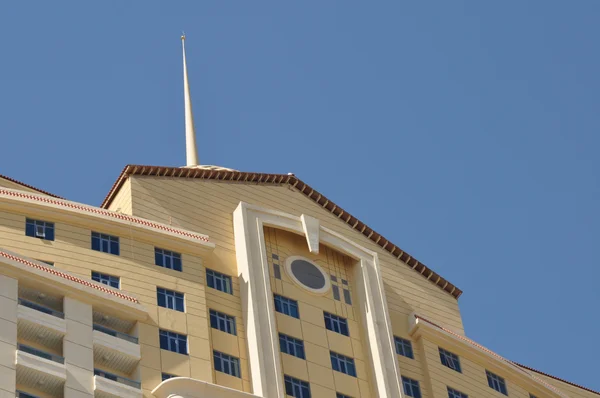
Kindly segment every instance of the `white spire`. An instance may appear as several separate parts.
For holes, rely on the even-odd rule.
[[[185,33],[181,37],[182,42],[183,60],[184,84],[185,119],[186,143],[186,166],[195,166],[199,164],[198,160],[196,144],[196,139],[193,118],[191,98],[187,70],[185,48]]]

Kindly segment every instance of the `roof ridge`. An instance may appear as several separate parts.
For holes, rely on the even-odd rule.
[[[28,184],[22,182],[7,176],[0,174],[0,178],[5,179],[9,181],[17,184],[34,190],[40,193],[61,199],[65,199],[63,197],[53,194],[44,190],[40,189]]]
[[[333,214],[354,229],[372,241],[428,280],[457,299],[462,295],[462,290],[407,253],[332,201],[301,180],[293,174],[275,174],[242,172],[238,171],[216,170],[162,166],[136,165],[126,165],[99,207],[106,209],[114,199],[114,195],[130,175],[187,178],[199,178],[211,180],[260,183],[267,184],[287,184],[294,188],[317,204]]]
[[[541,371],[522,364],[521,364],[517,362],[511,361],[512,362],[516,365],[525,369],[532,371],[550,378],[553,379],[557,380],[570,385],[584,390],[595,394],[600,395],[600,392],[575,383],[561,378],[556,376],[551,375]]]

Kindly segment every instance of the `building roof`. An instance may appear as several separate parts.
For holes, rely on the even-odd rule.
[[[520,364],[516,362],[512,362],[516,365],[527,370],[532,371],[534,372],[555,380],[568,384],[572,386],[589,392],[595,394],[600,395],[600,392],[591,389],[577,384],[563,379],[546,373],[530,367]]]
[[[427,323],[438,329],[442,330],[458,339],[462,340],[475,347],[513,366],[537,373],[547,377],[598,395],[600,395],[600,392],[588,388],[548,374],[530,367],[518,363],[505,358],[472,340],[463,335],[458,334],[449,329],[427,319],[415,313],[414,317]],[[542,379],[535,377],[533,378],[555,391],[559,388],[551,385]]]
[[[17,184],[22,186],[36,191],[43,194],[53,197],[63,199],[62,197],[40,189],[24,183],[14,179],[0,174],[0,178]]]
[[[108,208],[120,188],[130,175],[202,179],[206,180],[231,181],[246,183],[272,185],[280,185],[285,184],[294,188],[320,206],[329,211],[351,227],[371,240],[428,280],[457,299],[463,293],[460,289],[378,233],[319,192],[292,174],[276,174],[241,172],[233,170],[204,168],[200,167],[194,168],[187,168],[139,165],[127,165],[123,170],[101,205],[102,208]]]

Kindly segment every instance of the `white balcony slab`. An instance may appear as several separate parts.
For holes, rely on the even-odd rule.
[[[141,353],[139,344],[125,340],[119,337],[113,336],[97,330],[93,330],[94,357],[96,364],[112,369],[118,370],[125,373],[131,373],[135,368],[141,357]]]
[[[62,396],[63,388],[66,378],[66,369],[65,365],[54,361],[21,351],[16,351],[16,374],[17,384],[28,386],[47,393],[53,396]]]
[[[123,383],[107,379],[101,376],[96,375],[94,378],[94,387],[95,397],[100,398],[142,398],[143,396],[141,389],[130,386]]]

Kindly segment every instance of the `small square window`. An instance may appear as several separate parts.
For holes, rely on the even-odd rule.
[[[120,255],[119,241],[118,237],[96,232],[91,232],[91,246],[92,250],[94,250],[112,254],[116,255]]]
[[[297,301],[278,295],[274,296],[275,309],[276,311],[295,318],[299,318],[299,314],[298,305]]]
[[[325,312],[324,313],[324,317],[325,325],[327,329],[346,336],[349,336],[349,332],[347,319]]]
[[[334,352],[330,352],[331,361],[333,370],[355,377],[357,377],[354,359],[345,356]]]
[[[164,330],[159,330],[160,342],[160,348],[166,350],[178,353],[188,355],[187,344],[187,336],[173,332]]]
[[[101,273],[92,271],[92,280],[115,288],[118,289],[120,288],[120,279],[119,277]]]
[[[440,347],[439,352],[441,363],[445,366],[458,372],[461,373],[461,369],[459,357],[455,354],[448,351]]]
[[[294,356],[301,359],[305,359],[304,344],[302,340],[280,333],[279,335],[280,345],[280,349],[283,353]]]
[[[234,317],[212,309],[209,310],[211,327],[229,334],[236,335],[236,323]]]
[[[409,340],[394,336],[396,351],[397,354],[412,359],[414,359],[414,357],[412,345],[411,341]]]
[[[422,397],[420,389],[419,382],[413,379],[402,377],[403,388],[404,390],[405,395],[411,397],[416,398],[420,398]]]
[[[207,283],[208,287],[230,294],[233,294],[232,285],[232,280],[230,276],[208,269],[207,268],[206,273]]]
[[[27,218],[26,221],[26,236],[35,237],[40,239],[54,241],[54,223],[39,220],[35,220]]]
[[[172,309],[177,311],[184,312],[184,294],[179,292],[157,287],[157,304],[162,307]]]
[[[452,388],[448,387],[447,386],[448,396],[450,398],[468,398],[468,395],[461,392]]]
[[[284,379],[285,385],[286,395],[297,398],[311,398],[310,386],[308,382],[286,375],[284,375]]]
[[[182,263],[181,254],[171,251],[159,248],[155,248],[155,265],[181,272],[182,270]]]
[[[239,358],[233,357],[233,356],[216,351],[213,351],[213,355],[214,365],[215,370],[221,372],[228,374],[232,376],[240,378],[241,377],[240,370],[240,363]]]
[[[486,369],[486,374],[488,382],[489,387],[505,395],[508,395],[506,384],[504,378],[501,377],[487,370]]]

